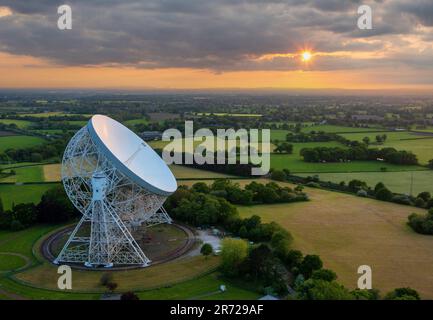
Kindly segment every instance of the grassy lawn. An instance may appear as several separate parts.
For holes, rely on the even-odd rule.
[[[388,147],[393,147],[398,150],[404,150],[411,151],[417,155],[418,159],[421,164],[427,164],[429,160],[433,159],[433,137],[429,136],[424,136],[412,134],[409,132],[386,132],[387,138],[386,142],[383,145],[374,146],[379,148]],[[360,141],[366,136],[370,138],[371,142],[374,142],[376,135],[383,133],[371,133],[361,134],[358,133],[354,134],[341,134],[346,138],[352,140],[356,140]]]
[[[190,258],[186,258],[168,263],[135,270],[113,272],[114,279],[119,285],[118,292],[129,290],[137,291],[141,299],[256,299],[259,294],[239,288],[218,278],[215,272],[206,275],[200,276],[215,268],[219,262],[219,257],[210,257],[206,259],[200,256]],[[0,286],[8,292],[33,299],[99,299],[100,294],[107,290],[98,284],[103,271],[82,271],[74,270],[73,277],[73,291],[65,292],[57,291],[57,267],[45,262],[41,265],[37,266],[15,275],[18,281],[0,275]],[[32,258],[32,247],[38,239],[59,226],[35,226],[26,230],[16,232],[0,231],[0,251],[8,251],[23,254]],[[0,271],[12,269],[23,265],[24,261],[13,263],[0,259]],[[220,284],[226,284],[227,292],[223,293],[217,292]],[[7,295],[3,295],[0,299],[6,299]]]
[[[175,148],[180,151],[185,150],[186,146],[192,145],[194,149],[198,146],[203,143],[209,143],[209,151],[213,146],[214,150],[220,149],[218,143],[224,144],[224,140],[219,138],[215,137],[212,145],[212,140],[206,141],[196,141],[192,138],[177,139],[172,142],[159,140],[147,142],[151,147],[155,149],[163,149],[167,144],[171,143],[171,148]],[[225,149],[229,151],[229,143],[227,139],[225,139]],[[273,144],[269,144],[269,150],[273,150],[275,146]],[[232,145],[239,145],[240,143],[238,139],[236,143],[232,140]],[[259,152],[262,148],[261,142],[257,144]],[[232,147],[230,144],[230,150]],[[260,133],[259,136],[260,139]]]
[[[40,182],[44,181],[42,166],[36,165],[38,166],[17,167],[17,168],[5,170],[5,172],[7,172],[11,170],[15,170],[16,174],[0,179],[0,182]]]
[[[217,267],[219,261],[219,257],[211,257],[206,259],[202,256],[197,256],[178,260],[145,268],[123,271],[113,271],[114,281],[118,283],[118,292],[130,290],[136,291],[153,289],[157,287],[164,287],[173,284],[192,279]],[[57,289],[57,267],[47,263],[20,273],[16,274],[16,278],[27,283],[40,288],[51,289]],[[104,292],[106,289],[100,285],[100,279],[104,271],[98,271],[74,270],[74,286],[73,290],[77,291],[98,292]]]
[[[177,179],[190,179],[211,178],[228,178],[233,177],[233,176],[225,174],[219,173],[203,170],[177,165],[171,165],[170,168]]]
[[[373,128],[362,128],[350,127],[331,125],[317,125],[309,124],[301,128],[301,132],[308,133],[311,131],[321,131],[329,133],[344,133],[371,132],[384,131],[383,129],[377,128],[371,127]],[[271,140],[277,139],[281,141],[285,141],[288,133],[293,131],[279,129],[272,129],[271,132]],[[295,123],[290,123],[293,125]]]
[[[20,203],[26,203],[30,202],[37,203],[40,201],[41,197],[45,191],[55,186],[55,184],[33,184],[31,185],[0,185],[0,196],[2,200],[5,209],[10,209],[13,203],[17,204]]]
[[[299,249],[306,253],[319,254],[327,267],[335,271],[343,284],[350,288],[356,288],[358,276],[357,271],[358,266],[366,264],[372,267],[373,273],[373,287],[379,289],[384,293],[396,288],[409,286],[418,290],[423,298],[433,299],[433,274],[432,270],[433,260],[433,236],[427,236],[414,233],[406,224],[407,216],[413,212],[426,212],[421,209],[368,199],[345,194],[315,189],[305,188],[312,201],[299,203],[238,207],[242,217],[247,217],[255,214],[262,217],[264,222],[276,221],[289,230],[294,236],[294,247]]]
[[[271,168],[278,169],[289,169],[292,173],[305,172],[347,172],[370,171],[379,171],[383,168],[387,168],[388,171],[422,170],[426,169],[418,166],[408,166],[388,164],[387,163],[371,161],[354,161],[346,163],[312,163],[304,162],[299,152],[304,148],[313,148],[321,146],[324,147],[340,147],[344,148],[344,146],[337,142],[321,142],[299,143],[293,143],[293,154],[271,154]]]
[[[20,114],[20,116],[28,116],[40,118],[45,118],[53,116],[59,116],[63,117],[78,116],[78,115],[88,117],[90,118],[93,115],[87,114],[72,114],[66,113],[59,111],[54,111],[52,112],[34,113]]]
[[[177,179],[186,179],[215,178],[221,178],[234,177],[229,175],[202,170],[178,165],[171,165],[170,168]],[[43,166],[43,173],[44,181],[61,181],[61,174],[60,172],[61,168],[61,164],[50,164]]]
[[[319,178],[324,181],[330,181],[338,183],[342,181],[348,182],[354,179],[365,181],[369,186],[374,187],[379,182],[383,182],[391,191],[400,193],[409,194],[412,178],[413,175],[413,189],[412,193],[416,195],[421,192],[426,191],[433,193],[433,170],[428,170],[426,171],[417,171],[395,172],[367,172],[345,173],[319,173]],[[313,174],[303,173],[298,175],[302,176],[308,176]]]
[[[0,253],[0,272],[5,271],[14,270],[19,268],[25,265],[26,261],[21,257],[12,255],[4,254]]]
[[[196,113],[196,115],[204,116],[208,116],[212,115],[217,116],[221,116],[240,117],[262,117],[262,114],[243,113]]]
[[[32,249],[34,242],[48,232],[54,229],[59,226],[47,225],[37,225],[27,229],[15,232],[9,231],[3,234],[0,234],[0,252],[9,252],[22,254],[30,258],[33,257],[32,253]]]
[[[147,124],[148,122],[148,120],[144,118],[140,118],[142,119],[135,119],[124,121],[123,124],[129,127],[132,127],[138,124]]]
[[[32,126],[33,123],[29,121],[25,120],[7,119],[0,119],[0,123],[8,125],[11,124],[15,124],[18,128],[22,129],[26,129]]]
[[[0,152],[4,152],[6,149],[13,148],[17,149],[20,148],[24,148],[31,147],[42,144],[45,140],[41,138],[32,136],[10,136],[6,137],[0,137]]]
[[[155,290],[141,292],[137,295],[142,299],[206,299],[225,300],[256,299],[260,297],[260,294],[254,292],[245,290],[232,285],[224,280],[218,279],[218,273],[215,272],[200,278],[190,281],[185,282],[172,286]],[[219,286],[223,284],[227,287],[225,292],[219,291]]]

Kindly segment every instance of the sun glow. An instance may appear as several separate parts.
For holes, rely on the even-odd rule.
[[[312,58],[312,53],[309,51],[304,51],[301,53],[301,57],[302,61],[307,62],[311,60]]]

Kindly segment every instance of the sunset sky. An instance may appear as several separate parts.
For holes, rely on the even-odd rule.
[[[290,88],[405,89],[433,90],[433,0],[285,0],[249,0],[83,0],[67,1],[45,0],[0,0],[0,88],[105,88],[132,89],[159,88],[163,89],[238,88]],[[57,27],[57,6],[67,3],[72,7],[73,30],[60,31]],[[357,8],[362,4],[370,5],[373,11],[373,30],[360,30],[357,26]],[[311,59],[303,59],[305,50],[311,53]]]

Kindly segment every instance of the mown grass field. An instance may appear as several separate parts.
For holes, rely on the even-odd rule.
[[[383,129],[375,127],[365,128],[348,127],[344,126],[330,125],[318,125],[308,124],[301,128],[301,132],[308,133],[312,131],[321,131],[329,133],[362,133],[383,131]],[[276,139],[280,141],[285,141],[288,133],[293,131],[286,130],[280,129],[271,129],[271,138],[272,140]],[[295,125],[295,122],[290,124]]]
[[[176,165],[171,165],[170,168],[177,179],[186,179],[215,178],[222,178],[233,177],[233,176],[220,173],[212,172],[198,169],[190,168],[184,166]],[[42,166],[43,170],[43,179],[40,181],[52,182],[61,181],[61,164],[49,164]]]
[[[11,169],[6,169],[5,172],[9,172],[14,169],[15,173],[15,174],[0,179],[0,182],[12,182],[16,183],[25,182],[40,182],[44,181],[43,170],[41,165],[37,165],[33,166],[19,167]]]
[[[379,171],[383,168],[385,168],[389,171],[423,170],[425,170],[425,168],[418,166],[395,165],[377,161],[355,161],[343,163],[309,163],[304,161],[300,155],[300,151],[304,148],[327,147],[339,147],[344,148],[346,147],[337,142],[332,141],[330,142],[320,142],[298,143],[293,143],[293,154],[271,154],[271,168],[278,169],[287,169],[294,173],[298,173],[307,172],[311,173],[318,172],[344,172],[375,171]]]
[[[179,150],[180,153],[182,150],[186,150],[186,147],[193,146],[194,150],[201,144],[211,151],[213,147],[215,151],[216,150],[221,150],[220,146],[225,146],[225,150],[231,150],[235,146],[240,146],[239,138],[237,141],[232,140],[230,141],[222,139],[216,137],[212,140],[210,137],[208,141],[196,141],[192,138],[177,139],[171,142],[159,140],[155,141],[151,141],[147,143],[154,149],[162,149],[170,143],[170,148],[172,149]],[[271,142],[267,146],[271,152],[275,147]],[[259,151],[262,151],[262,146],[266,145],[259,142],[257,146]]]
[[[59,112],[55,111],[51,112],[35,113],[33,113],[20,114],[20,116],[28,116],[40,118],[46,118],[54,116],[68,117],[75,116],[82,116],[89,117],[89,118],[93,115],[87,114],[71,114],[58,111]]]
[[[27,129],[31,127],[33,123],[29,121],[25,120],[7,119],[0,119],[0,123],[8,125],[10,124],[14,124],[19,128],[23,129]]]
[[[36,204],[39,202],[42,196],[48,189],[52,188],[57,184],[40,184],[22,185],[4,184],[0,184],[0,196],[2,200],[5,209],[10,209],[15,202],[15,204],[22,203],[27,203],[32,202]]]
[[[406,194],[410,194],[412,183],[412,192],[414,196],[421,192],[426,191],[433,193],[433,170],[426,170],[424,171],[411,171],[389,172],[363,172],[341,173],[308,173],[298,174],[301,176],[309,176],[318,174],[321,181],[331,181],[337,183],[344,181],[347,183],[353,179],[357,179],[366,182],[368,186],[374,187],[379,182],[383,182],[391,191]]]
[[[383,144],[375,146],[373,145],[370,147],[376,147],[380,148],[387,147],[393,147],[398,150],[404,150],[411,151],[417,155],[418,159],[421,164],[427,164],[429,160],[433,159],[433,136],[428,136],[416,135],[412,133],[408,132],[386,132],[387,140]],[[365,137],[369,137],[372,143],[373,141],[374,143],[376,135],[380,135],[384,133],[367,133],[363,134],[357,133],[353,133],[349,134],[340,134],[350,140],[356,140],[361,141]]]
[[[0,253],[0,272],[8,271],[17,269],[24,266],[27,262],[21,257],[12,255],[4,253]]]
[[[129,127],[133,127],[134,125],[141,124],[147,124],[148,122],[148,120],[144,118],[140,119],[135,119],[124,121],[123,124]]]
[[[305,188],[312,201],[299,203],[239,207],[241,216],[246,217],[253,215],[258,215],[266,222],[275,221],[279,223],[293,234],[295,240],[293,246],[307,253],[319,254],[327,267],[335,271],[343,284],[350,288],[356,288],[358,276],[357,271],[358,266],[366,264],[372,267],[373,273],[373,287],[380,289],[383,294],[397,287],[404,287],[409,286],[419,291],[423,298],[433,299],[433,274],[432,270],[433,260],[433,237],[417,234],[406,225],[408,215],[413,212],[426,212],[421,209],[368,199],[345,194],[317,189]],[[242,179],[241,184],[248,183]]]
[[[196,113],[196,115],[205,116],[211,116],[209,115],[219,116],[238,117],[262,117],[262,114],[243,113]]]
[[[119,285],[117,291],[122,292],[129,290],[136,290],[141,299],[187,299],[191,298],[200,299],[210,298],[215,299],[258,299],[258,293],[242,289],[218,279],[217,273],[211,271],[219,264],[219,257],[211,257],[207,259],[202,256],[197,256],[183,259],[164,264],[152,266],[148,268],[113,272],[114,279]],[[104,271],[74,271],[73,278],[73,291],[64,292],[57,289],[57,283],[58,275],[56,267],[44,261],[41,265],[35,264],[30,268],[11,276],[0,273],[0,286],[7,293],[0,295],[0,299],[8,299],[17,295],[22,298],[39,299],[97,299],[107,290],[99,284],[100,278]],[[22,254],[34,262],[40,258],[37,247],[41,244],[42,237],[60,226],[45,226],[39,225],[18,232],[0,231],[0,252],[13,252]],[[13,261],[0,263],[0,271],[14,269],[23,265],[23,261]],[[225,284],[228,292],[224,293],[218,292],[220,284]],[[32,252],[37,253],[38,258],[34,257]]]
[[[0,152],[3,152],[7,149],[12,148],[16,149],[20,148],[24,148],[31,147],[42,144],[45,140],[39,137],[29,136],[18,135],[16,136],[0,137]]]
[[[119,271],[113,273],[114,280],[119,284],[118,291],[122,292],[130,290],[139,291],[154,289],[155,288],[189,280],[199,275],[207,272],[217,267],[219,261],[219,257],[211,257],[206,259],[202,256],[198,256],[174,261],[149,267],[125,271]],[[57,267],[48,263],[47,263],[17,274],[16,278],[34,286],[41,288],[56,290],[58,277],[57,272]],[[100,284],[100,279],[104,271],[98,271],[74,270],[74,291],[82,291],[103,292],[107,290]]]

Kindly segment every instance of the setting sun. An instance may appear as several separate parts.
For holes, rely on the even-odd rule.
[[[306,61],[304,62],[310,61],[312,57],[312,53],[308,51],[304,51],[304,53],[303,51],[301,55],[302,57],[302,61]]]

